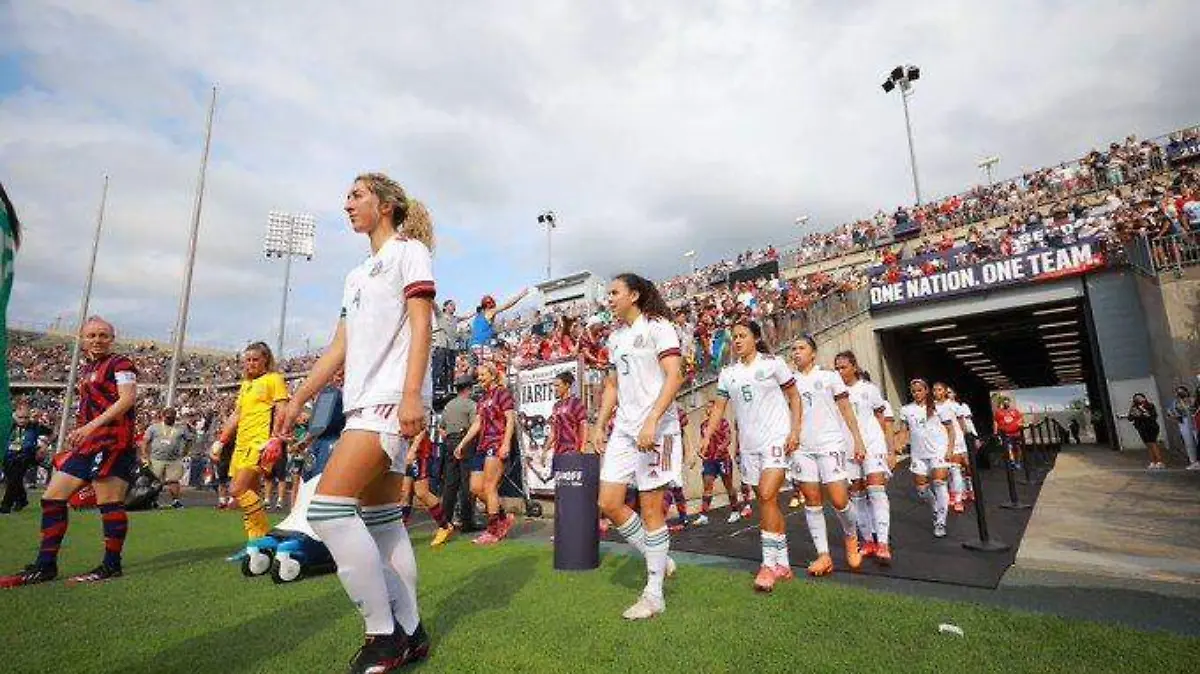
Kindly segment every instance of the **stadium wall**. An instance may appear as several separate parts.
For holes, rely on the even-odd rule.
[[[1195,374],[1200,371],[1200,268],[1193,267],[1180,276],[1164,274],[1154,278],[1139,277],[1136,284],[1138,295],[1143,308],[1151,355],[1150,365],[1157,387],[1158,399],[1165,402],[1160,409],[1163,436],[1170,448],[1182,456],[1183,446],[1177,425],[1165,417],[1165,404],[1174,399],[1174,389],[1183,384],[1194,390],[1199,382]]]

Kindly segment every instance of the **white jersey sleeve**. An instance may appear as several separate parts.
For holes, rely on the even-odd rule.
[[[436,291],[432,267],[432,256],[428,248],[416,240],[405,240],[400,249],[399,260],[400,278],[404,284],[402,289],[405,299],[421,297],[431,299],[435,297]]]
[[[787,389],[795,384],[795,377],[791,369],[783,358],[776,358],[771,361],[773,364],[772,373],[776,381],[782,389]]]
[[[730,369],[727,365],[719,372],[716,388],[717,395],[727,400],[731,397],[729,392],[730,388]]]
[[[668,357],[681,355],[681,349],[678,334],[671,322],[664,320],[654,320],[648,322],[649,333],[656,349],[659,360]]]

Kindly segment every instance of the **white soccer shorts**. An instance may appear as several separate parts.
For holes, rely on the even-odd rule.
[[[948,469],[949,465],[943,455],[932,458],[921,458],[913,457],[910,461],[910,471],[915,475],[923,476],[928,476],[932,470]]]
[[[390,460],[389,472],[404,474],[407,467],[405,461],[410,441],[399,434],[398,405],[377,405],[358,409],[347,411],[344,431],[365,431],[378,434],[381,447]]]
[[[773,469],[781,469],[787,471],[791,462],[785,452],[782,441],[769,447],[749,449],[740,453],[741,479],[743,483],[757,487],[760,481],[763,471]]]
[[[650,491],[662,488],[673,482],[681,482],[682,456],[682,444],[680,434],[664,434],[658,443],[658,451],[643,452],[639,450],[635,437],[614,431],[609,437],[603,459],[600,478],[602,482],[634,485],[639,492]]]
[[[889,479],[893,473],[888,467],[886,454],[868,454],[861,464],[852,460],[847,460],[847,472],[850,480],[865,480],[867,475],[874,474],[882,474]]]
[[[823,452],[808,452],[798,451],[792,455],[793,463],[793,469],[801,483],[815,483],[828,484],[841,481],[846,481],[848,477],[845,455],[841,451]]]

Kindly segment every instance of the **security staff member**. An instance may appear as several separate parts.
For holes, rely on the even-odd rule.
[[[474,453],[474,443],[466,447],[461,460],[456,460],[450,448],[456,448],[476,418],[476,402],[470,397],[474,383],[471,377],[464,377],[455,382],[456,396],[448,402],[442,412],[443,437],[442,458],[442,509],[450,516],[455,527],[463,531],[474,531],[474,503],[469,488],[471,459]]]

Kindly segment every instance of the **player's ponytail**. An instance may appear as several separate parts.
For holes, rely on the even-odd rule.
[[[638,294],[635,304],[641,312],[647,319],[658,318],[670,321],[671,310],[653,283],[645,278],[633,273],[622,273],[615,277],[623,283],[629,290]]]
[[[434,248],[434,236],[432,219],[428,210],[421,201],[410,198],[407,201],[406,214],[402,224],[398,229],[399,233],[406,238],[419,241],[423,244],[432,252]]]

